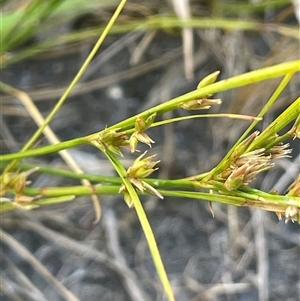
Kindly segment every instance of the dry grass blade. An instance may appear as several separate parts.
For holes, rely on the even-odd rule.
[[[89,66],[87,70],[83,75],[80,80],[81,83],[86,82],[88,78],[89,78],[99,70],[103,64],[111,59],[124,49],[126,46],[135,41],[144,33],[142,32],[129,32],[129,33],[119,39],[102,52],[97,55],[93,61],[93,64]]]
[[[183,28],[182,32],[183,46],[183,50],[185,66],[185,75],[188,80],[192,80],[194,76],[193,73],[193,68],[194,64],[193,59],[193,33],[192,28]],[[171,1],[173,2],[174,9],[179,18],[183,20],[186,20],[191,17],[191,14],[189,4],[189,0],[175,0]]]
[[[269,264],[267,242],[265,236],[264,222],[264,217],[266,213],[262,211],[254,211],[252,221],[253,223],[254,233],[256,253],[257,263],[257,280],[259,300],[261,301],[265,301],[269,300],[269,293],[268,272],[268,268]]]
[[[8,246],[15,252],[24,259],[49,283],[63,296],[65,300],[70,301],[81,301],[70,291],[51,274],[48,269],[44,266],[20,243],[10,235],[4,231],[5,230],[0,229],[0,240]]]
[[[205,292],[205,297],[209,299],[207,300],[216,300],[216,297],[217,299],[219,295],[227,294],[230,295],[235,295],[238,293],[242,293],[247,291],[252,287],[247,283],[229,283],[225,284],[220,284],[214,285]]]
[[[88,258],[105,265],[120,275],[123,280],[126,289],[133,289],[141,292],[141,296],[143,294],[141,289],[138,284],[139,281],[136,275],[125,265],[117,259],[113,259],[106,254],[90,246],[72,239],[58,232],[52,230],[38,223],[27,220],[22,220],[22,227],[29,230],[37,233],[49,241],[55,243],[56,247],[69,252],[75,253],[81,256],[83,253],[85,258]],[[6,219],[5,224],[9,224],[14,225],[15,223]],[[127,287],[127,283],[135,284],[133,288]],[[133,293],[128,292],[129,296]],[[133,301],[138,300],[136,299],[131,299]],[[148,300],[146,299],[139,299],[140,300]]]
[[[3,277],[0,277],[0,289],[1,295],[3,295],[11,299],[8,300],[15,301],[23,301],[23,299],[16,294],[17,293],[10,291],[12,290],[8,288],[12,286],[12,285],[10,281],[7,279]]]
[[[28,296],[32,301],[47,301],[46,297],[44,295],[19,268],[14,264],[6,254],[1,254],[2,260],[2,265],[5,266],[5,269],[8,270],[14,282],[18,284]],[[3,285],[4,291],[5,289],[5,285]]]
[[[144,36],[139,44],[134,50],[131,57],[130,61],[130,65],[135,65],[139,63],[141,59],[143,54],[148,47],[151,42],[154,38],[156,34],[156,30],[154,30],[152,31],[146,32]]]

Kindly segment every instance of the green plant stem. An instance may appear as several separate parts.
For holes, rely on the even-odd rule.
[[[80,174],[75,173],[70,171],[41,165],[33,164],[18,164],[17,168],[21,171],[26,171],[31,170],[36,167],[39,169],[36,172],[54,175],[55,176],[60,176],[68,178],[77,179],[86,179],[90,181],[100,183],[103,185],[118,185],[119,188],[122,183],[122,179],[119,177],[107,176],[91,174],[84,173]],[[161,188],[163,187],[168,188],[174,187],[175,188],[208,188],[205,186],[199,186],[199,183],[195,181],[191,178],[190,180],[182,179],[163,179],[149,178],[145,178],[144,181],[154,187]],[[37,193],[29,195],[38,195],[41,193],[37,191],[35,192]],[[206,173],[201,175],[203,179],[207,174]],[[0,167],[1,170],[5,169],[5,166]],[[199,176],[196,177],[199,179]],[[103,191],[100,192],[103,193]]]
[[[206,193],[187,191],[173,191],[159,190],[162,195],[167,196],[187,198],[210,201],[211,202],[224,203],[222,204],[230,205],[248,207],[266,210],[276,212],[280,212],[284,214],[285,211],[288,206],[294,206],[298,208],[300,207],[300,197],[293,197],[278,195],[274,195],[265,193],[258,190],[253,190],[249,188],[250,193],[246,193],[242,191],[235,191],[233,195]],[[295,219],[300,223],[300,218],[299,214]],[[261,194],[263,196],[258,196]]]
[[[52,153],[55,153],[61,150],[72,148],[76,146],[81,145],[87,143],[87,141],[84,137],[80,137],[75,139],[69,140],[56,144],[29,150],[22,152],[15,153],[2,155],[0,157],[0,162],[5,161],[24,158],[28,157],[32,157],[44,155]]]
[[[276,203],[287,206],[292,205],[300,207],[300,197],[295,197],[280,195],[271,194],[260,190],[248,187],[244,187],[240,189],[230,192],[230,195],[224,194],[212,194],[205,192],[193,191],[185,190],[187,191],[170,190],[166,190],[158,189],[160,193],[164,196],[170,196],[179,197],[183,196],[176,193],[181,192],[187,194],[185,195],[190,195],[190,198],[200,198],[209,201],[219,202],[218,201],[222,195],[227,197],[224,199],[230,199],[232,196],[234,200],[237,198],[244,198],[243,201],[245,201],[245,198],[260,201],[259,197],[264,200]],[[102,195],[117,195],[120,187],[115,185],[93,185],[93,187],[80,186],[60,187],[46,187],[42,188],[34,187],[27,187],[25,190],[25,195],[30,196],[57,197],[74,195],[77,196],[87,196],[96,193]]]
[[[22,171],[25,171],[33,169],[34,167],[38,167],[38,171],[36,172],[43,173],[67,178],[76,179],[86,179],[92,182],[104,183],[111,184],[121,185],[122,181],[119,177],[107,176],[100,175],[94,174],[88,174],[86,173],[78,174],[71,171],[57,168],[54,168],[47,166],[36,164],[18,164],[17,168]],[[4,168],[6,167],[2,167],[2,169]]]
[[[143,112],[109,127],[109,129],[124,129],[129,127],[133,125],[137,117],[146,117],[151,115],[155,113],[159,115],[178,108],[181,104],[186,102],[190,100],[199,99],[218,92],[240,87],[249,84],[262,81],[284,75],[291,72],[296,72],[300,70],[300,60],[294,60],[296,61],[287,62],[273,66],[260,69],[217,82],[208,86],[193,91],[180,96],[149,109]]]
[[[253,71],[227,79],[221,81],[198,90],[196,90],[175,98],[143,112],[109,127],[110,130],[125,130],[131,127],[133,127],[137,117],[146,117],[154,113],[161,114],[176,109],[181,104],[190,100],[196,99],[200,99],[210,94],[214,94],[221,91],[224,91],[242,86],[280,76],[290,73],[296,72],[300,70],[300,60],[296,60]],[[5,161],[40,155],[48,153],[56,152],[60,150],[68,148],[85,143],[89,140],[95,139],[99,136],[99,132],[87,136],[63,142],[55,145],[35,149],[22,152],[2,155],[0,157],[0,161]],[[60,145],[63,143],[63,147]]]
[[[300,115],[300,97],[299,97],[281,114],[263,131],[261,135],[260,134],[254,142],[253,142],[249,151],[258,148],[262,145],[264,145],[264,141],[270,137],[274,136],[276,134],[286,126]]]
[[[176,301],[165,269],[158,249],[154,235],[147,217],[140,200],[138,194],[127,177],[126,179],[126,171],[122,165],[112,152],[104,152],[118,173],[130,196],[137,214],[143,230],[154,262],[157,272],[169,301]]]
[[[237,119],[249,121],[250,120],[255,120],[259,121],[263,119],[262,118],[250,116],[251,115],[234,114],[228,113],[208,114],[202,113],[204,114],[199,114],[186,116],[174,118],[172,118],[153,123],[149,128],[160,126],[171,123],[198,118],[224,118]],[[126,131],[127,134],[133,133],[135,129],[131,129],[131,130]]]
[[[56,204],[59,204],[72,201],[75,199],[75,195],[69,195],[65,196],[49,198],[45,198],[37,200],[20,205],[20,204],[9,201],[5,202],[1,201],[0,204],[0,212],[3,212],[16,209],[19,208],[29,210],[36,208],[40,206],[44,206]]]
[[[290,81],[294,74],[295,73],[289,73],[284,76],[284,77],[268,101],[263,107],[262,109],[257,116],[257,117],[262,118],[268,111],[274,103],[278,98],[281,93]],[[238,140],[224,158],[226,159],[230,156],[239,143],[243,141],[255,126],[257,125],[258,121],[254,120],[251,124],[246,130],[243,134]]]
[[[81,196],[86,196],[91,195],[95,193],[101,195],[113,195],[118,194],[119,186],[111,185],[94,185],[90,187],[86,186],[80,186],[58,187],[44,187],[40,188],[28,187],[25,190],[25,195],[31,196],[36,197],[34,196],[52,197],[56,197],[72,195]]]
[[[231,191],[230,195],[217,192],[219,184],[220,183],[212,183],[211,186],[216,192],[214,193],[184,190],[169,190],[157,189],[164,196],[169,196],[173,197],[197,199],[202,200],[221,203],[228,205],[241,206],[259,208],[266,210],[283,212],[287,206],[294,206],[300,208],[300,197],[296,197],[284,195],[271,194],[260,190],[248,187],[243,187],[239,190]],[[82,186],[62,187],[46,187],[42,188],[28,187],[24,190],[25,195],[35,197],[39,196],[48,198],[45,200],[41,199],[41,200],[34,201],[29,205],[43,205],[44,203],[48,204],[59,203],[72,200],[76,196],[88,196],[96,193],[102,195],[117,195],[119,190],[120,185],[94,185],[91,187]],[[12,203],[8,202],[9,203],[1,203],[0,209],[3,211],[17,208]],[[144,214],[138,214],[139,218],[144,218]],[[140,210],[140,204],[135,210]],[[54,200],[55,197],[60,199]],[[150,225],[146,226],[147,230]]]

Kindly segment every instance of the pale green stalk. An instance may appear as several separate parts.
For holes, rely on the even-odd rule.
[[[300,60],[295,60],[297,61],[288,62],[269,67],[268,67],[253,71],[227,79],[218,82],[210,85],[199,90],[195,90],[161,104],[109,127],[108,129],[118,129],[125,130],[133,127],[137,117],[143,117],[148,116],[154,113],[161,114],[175,109],[179,107],[179,105],[190,100],[196,99],[200,99],[205,96],[210,94],[214,94],[221,91],[225,91],[231,89],[257,82],[299,71],[300,69]],[[22,153],[16,153],[1,155],[0,160],[4,161],[40,155],[48,153],[56,152],[60,150],[70,148],[76,145],[87,143],[88,140],[95,139],[98,137],[100,132],[83,137],[78,138],[60,143],[56,145],[53,145],[26,151]]]
[[[282,129],[292,121],[297,118],[300,114],[300,97],[299,97],[282,113],[263,131],[252,144],[248,151],[250,151],[257,148],[265,146],[265,142],[268,138],[273,137]]]
[[[261,118],[266,114],[282,92],[288,84],[293,76],[295,74],[291,72],[291,73],[286,74],[280,83],[277,87],[272,95],[265,105],[263,107],[257,116],[257,117]],[[231,149],[226,157],[231,154],[231,153],[234,149],[240,142],[244,140],[254,127],[257,125],[258,121],[254,120],[251,124],[246,130],[236,143]]]
[[[107,151],[105,154],[112,164],[122,180],[130,196],[142,227],[144,233],[152,256],[157,272],[169,301],[176,301],[166,272],[158,249],[154,235],[147,217],[140,200],[138,194],[127,177],[126,179],[126,171],[122,165],[116,157],[111,152]]]

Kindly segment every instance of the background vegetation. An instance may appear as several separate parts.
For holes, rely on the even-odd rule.
[[[164,295],[140,231],[144,232],[158,275],[168,299],[189,300],[267,300],[289,295],[292,301],[297,291],[285,291],[291,278],[296,287],[300,272],[292,265],[289,270],[275,266],[278,261],[286,268],[286,253],[290,264],[300,255],[295,223],[278,229],[275,215],[220,204],[259,208],[275,212],[280,219],[299,221],[299,133],[300,113],[299,84],[296,73],[299,69],[299,33],[294,15],[295,7],[288,1],[267,1],[262,3],[192,2],[128,2],[106,38],[117,2],[107,1],[6,1],[2,6],[3,15],[1,59],[2,69],[1,133],[3,140],[2,146],[1,206],[3,210],[1,240],[3,244],[3,283],[1,290],[4,298],[35,300],[53,299],[82,300],[103,296],[104,300],[155,300]],[[59,158],[52,154],[58,152],[72,171],[66,170]],[[84,195],[91,195],[94,205],[94,211],[88,199],[78,199]],[[102,214],[96,194],[101,196],[103,218],[96,224]],[[85,254],[75,262],[65,258]],[[104,195],[120,195],[120,197],[102,199]],[[35,133],[31,117],[39,127]],[[197,199],[216,203],[200,204]],[[126,208],[122,199],[136,211]],[[37,280],[37,273],[44,275],[42,280]],[[211,115],[202,110],[211,107]],[[148,154],[140,155],[152,145]],[[153,231],[159,247],[159,253],[154,239]],[[76,146],[77,151],[65,151]],[[81,179],[81,186],[73,179]],[[278,272],[285,275],[278,280]]]

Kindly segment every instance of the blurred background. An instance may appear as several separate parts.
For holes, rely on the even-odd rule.
[[[279,0],[253,1],[182,1],[178,0],[160,1],[128,1],[116,24],[78,84],[50,125],[61,141],[93,133],[155,105],[195,89],[202,78],[217,70],[221,71],[219,80],[252,70],[299,58],[299,8],[296,1]],[[103,217],[95,226],[93,206],[90,198],[82,197],[68,203],[28,211],[18,210],[1,214],[1,276],[0,295],[2,301],[85,300],[118,301],[165,300],[143,233],[134,210],[129,209],[120,196],[100,196]],[[208,203],[203,201],[168,198],[159,201],[155,197],[143,196],[144,205],[176,297],[180,301],[258,301],[277,300],[296,301],[300,299],[300,246],[299,225],[278,220],[275,214],[262,211],[213,204],[215,218],[211,215]],[[28,94],[45,118],[77,72],[119,3],[115,0],[67,0],[46,2],[22,0],[1,1],[2,23],[1,81]],[[156,176],[163,178],[179,178],[207,171],[216,165],[249,124],[245,121],[226,119],[193,119],[149,130],[149,135],[156,141],[150,153],[161,160]],[[17,152],[38,128],[18,98],[3,93],[1,97],[0,140],[1,153]],[[222,105],[213,107],[209,112],[236,113],[256,115],[272,94],[281,79],[275,79],[214,95],[223,101]],[[250,185],[268,192],[275,187],[282,194],[300,171],[299,141],[290,141],[293,150],[291,158],[281,159],[273,169]],[[71,150],[72,156],[86,173],[115,175],[113,168],[97,149],[86,145]],[[294,78],[256,129],[262,130],[300,95],[299,75]],[[41,174],[32,176],[32,187],[79,185],[78,181]],[[67,168],[57,153],[46,156],[26,159],[22,162]],[[179,20],[192,20],[191,27],[183,29],[175,24]],[[169,118],[191,113],[177,110],[162,117]],[[128,167],[135,156],[126,153],[122,163]],[[40,146],[49,144],[44,137],[37,142]],[[51,275],[43,273],[43,268],[49,269]]]

